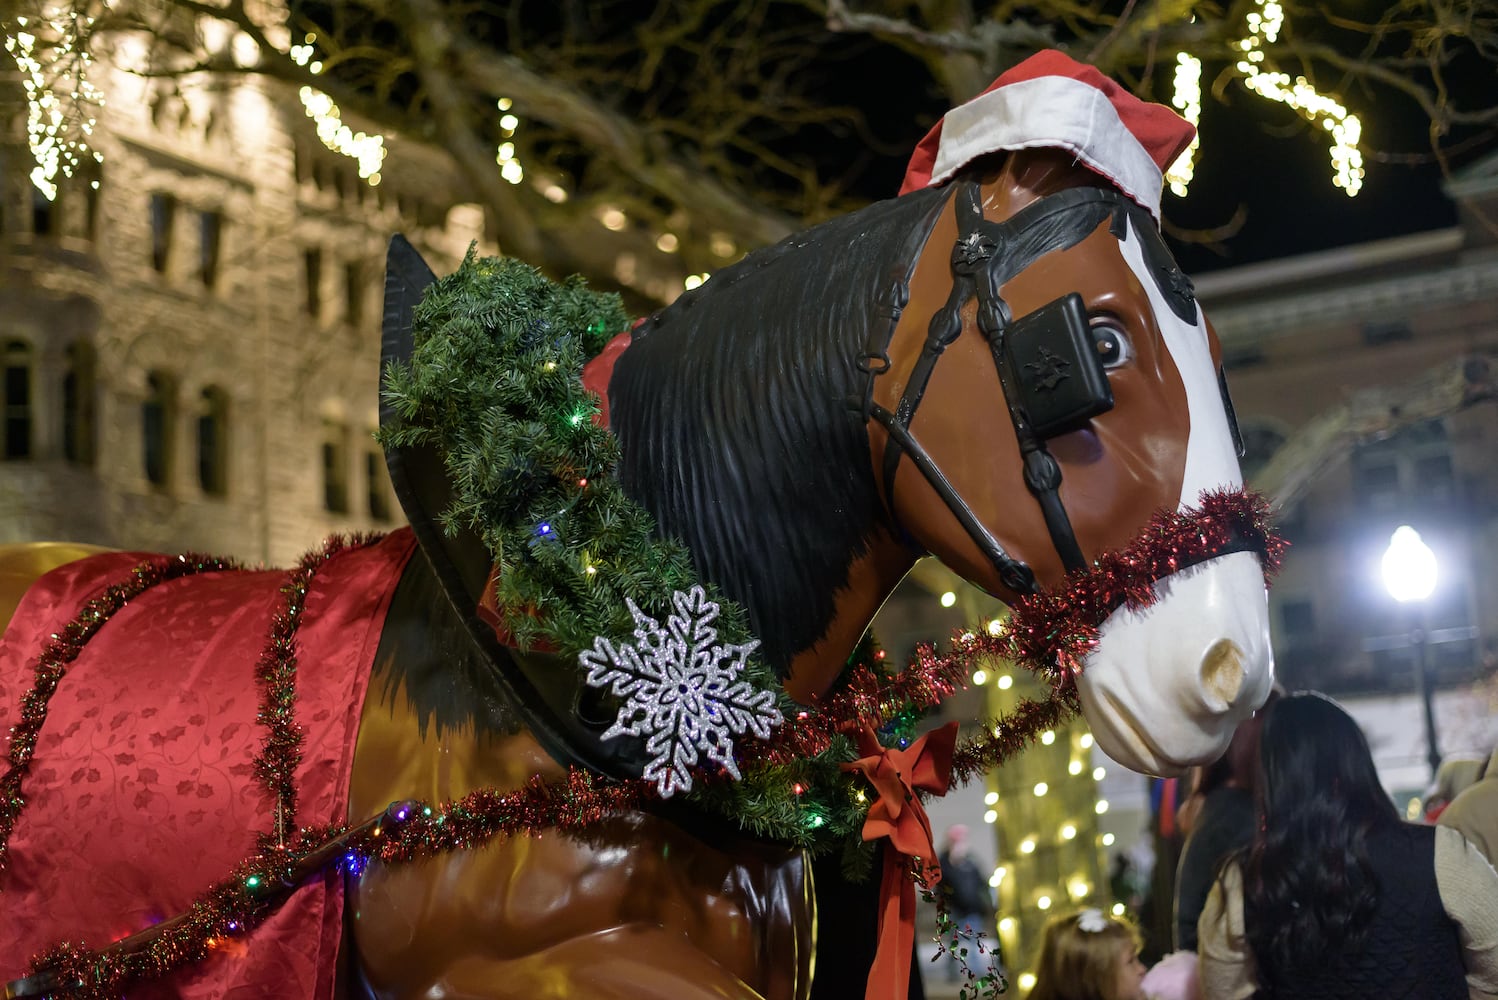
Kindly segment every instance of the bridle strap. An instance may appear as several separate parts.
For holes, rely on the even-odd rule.
[[[1025,484],[1040,506],[1054,548],[1068,572],[1087,568],[1059,492],[1062,471],[1033,427],[1014,389],[1019,377],[1004,340],[1013,318],[1000,293],[1002,285],[1043,255],[1077,245],[1111,215],[1114,233],[1122,238],[1121,223],[1129,204],[1121,194],[1091,187],[1069,189],[1034,202],[1003,223],[990,222],[982,214],[981,185],[970,180],[956,186],[954,206],[959,234],[951,259],[952,288],[945,304],[931,316],[925,341],[893,412],[873,401],[874,380],[889,369],[888,342],[859,359],[867,378],[861,410],[865,420],[875,420],[887,431],[881,471],[885,506],[899,528],[894,501],[895,478],[902,456],[910,459],[996,570],[1002,584],[1018,594],[1033,593],[1039,588],[1032,568],[1007,553],[930,457],[909,428],[938,359],[962,331],[961,309],[976,297],[979,329],[988,342],[1021,455]],[[908,299],[908,288],[900,288],[900,308]]]
[[[1035,432],[1014,388],[1017,378],[1012,357],[1005,348],[1005,335],[1013,317],[1001,294],[1001,276],[992,255],[976,281],[978,328],[987,340],[1022,458],[1026,486],[1039,504],[1054,547],[1067,572],[1084,570],[1087,566],[1059,493],[1062,477],[1060,466],[1046,448],[1043,440]],[[975,182],[969,182],[958,196],[957,213],[960,233],[964,236],[980,233],[986,221],[982,216],[981,190]]]

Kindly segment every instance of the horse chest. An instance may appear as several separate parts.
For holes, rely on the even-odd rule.
[[[602,823],[585,841],[556,833],[499,840],[396,870],[373,865],[352,885],[348,909],[360,972],[373,992],[382,996],[532,997],[574,991],[605,996],[622,988],[629,997],[759,996],[792,998],[804,995],[808,979],[813,913],[807,867],[801,852],[764,846],[710,844],[658,817],[632,812]],[[479,787],[516,788],[535,773],[550,780],[563,772],[527,734],[495,735],[420,727],[402,688],[381,696],[373,686],[361,726],[351,792],[351,813],[369,815],[397,798],[453,799]]]

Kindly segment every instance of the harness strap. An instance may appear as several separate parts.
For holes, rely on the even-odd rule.
[[[1062,477],[1060,467],[1034,430],[1014,388],[1017,378],[1012,357],[1005,348],[1005,335],[1012,318],[1009,308],[1002,298],[1000,274],[994,257],[990,257],[976,286],[978,305],[978,328],[988,341],[1022,458],[1026,486],[1039,504],[1054,547],[1068,572],[1084,570],[1086,563],[1059,494]],[[983,225],[981,190],[975,182],[968,182],[957,204],[960,232],[977,234]]]
[[[1062,472],[1026,411],[1017,388],[1021,379],[1006,341],[1014,317],[1001,294],[1002,285],[1046,254],[1076,246],[1108,218],[1114,235],[1122,239],[1130,203],[1119,193],[1091,187],[1069,189],[1037,200],[1000,224],[983,217],[981,185],[972,179],[954,185],[954,209],[959,235],[951,253],[952,287],[946,302],[931,317],[925,342],[893,412],[874,402],[874,380],[890,369],[888,346],[908,296],[908,286],[900,283],[888,336],[878,345],[871,344],[858,363],[867,378],[859,410],[864,420],[875,420],[888,432],[881,463],[883,498],[893,522],[909,544],[916,545],[895,514],[894,491],[900,460],[908,456],[996,570],[1003,585],[1021,594],[1034,593],[1038,586],[1032,569],[1003,550],[909,429],[938,359],[962,331],[961,309],[976,297],[979,328],[988,343],[1019,448],[1026,486],[1040,507],[1055,550],[1068,572],[1086,569],[1086,562],[1059,494]]]

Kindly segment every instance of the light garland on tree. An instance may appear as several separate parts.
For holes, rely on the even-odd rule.
[[[1200,146],[1201,96],[1201,60],[1187,53],[1181,51],[1177,56],[1172,103],[1192,125],[1199,127],[1190,144],[1178,157],[1166,172],[1164,178],[1171,191],[1179,197],[1186,197],[1189,184],[1193,177],[1195,156]]]
[[[1321,125],[1333,138],[1330,154],[1334,174],[1333,184],[1344,189],[1349,196],[1355,196],[1361,188],[1363,173],[1362,156],[1358,146],[1361,135],[1361,120],[1336,100],[1320,93],[1303,77],[1291,78],[1288,74],[1264,69],[1264,44],[1275,42],[1284,21],[1284,10],[1278,0],[1257,0],[1259,10],[1247,14],[1249,35],[1238,44],[1243,53],[1235,67],[1245,75],[1245,85],[1260,96],[1292,107],[1309,120]]]
[[[520,184],[525,175],[523,167],[516,155],[515,143],[511,139],[519,127],[520,119],[511,111],[513,102],[507,97],[499,99],[496,103],[497,110],[502,112],[498,124],[506,140],[497,147],[496,162],[500,168],[501,177],[512,185]],[[562,193],[565,201],[565,191],[559,187],[555,189]]]
[[[1276,42],[1286,15],[1279,0],[1256,0],[1256,8],[1246,15],[1247,34],[1235,44],[1240,53],[1234,67],[1243,77],[1246,88],[1265,99],[1289,106],[1331,135],[1330,157],[1333,170],[1332,183],[1352,198],[1360,191],[1364,174],[1360,145],[1361,120],[1336,99],[1318,92],[1303,75],[1292,79],[1289,74],[1266,68],[1266,45]],[[1172,103],[1194,125],[1200,124],[1200,60],[1182,51],[1177,57]],[[1199,147],[1200,134],[1165,174],[1171,193],[1184,198],[1193,175],[1194,155]]]
[[[5,48],[15,60],[28,103],[27,128],[28,145],[35,164],[29,175],[33,184],[49,201],[57,197],[57,175],[72,178],[86,162],[99,163],[103,156],[89,145],[98,112],[106,101],[88,76],[92,60],[86,38],[96,19],[72,7],[50,14],[44,6],[38,17],[18,16],[6,24]]]
[[[371,186],[377,186],[381,181],[381,170],[388,151],[382,134],[354,130],[343,122],[339,107],[326,93],[309,86],[302,86],[298,94],[306,115],[314,121],[318,138],[331,151],[357,161],[359,176]],[[322,73],[323,63],[314,58],[316,37],[314,33],[306,33],[301,44],[291,46],[288,53],[292,61],[315,75]]]

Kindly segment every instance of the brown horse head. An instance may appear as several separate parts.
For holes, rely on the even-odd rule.
[[[874,456],[903,460],[886,496],[894,517],[920,545],[962,576],[1008,602],[1025,594],[1028,580],[1006,571],[995,550],[1028,569],[1038,587],[1059,587],[1068,572],[1134,540],[1154,512],[1192,507],[1206,491],[1241,487],[1234,428],[1220,380],[1220,348],[1147,212],[1119,198],[1104,219],[1084,209],[1096,178],[1056,150],[1012,153],[983,178],[976,198],[986,219],[1010,220],[1001,240],[1034,259],[1009,265],[996,291],[1016,338],[1026,318],[1075,294],[1104,370],[1112,405],[1038,443],[1054,459],[1062,531],[1026,482],[1026,452],[1035,446],[1012,418],[1017,385],[1005,384],[989,337],[976,328],[981,299],[963,306],[962,329],[931,368],[920,404],[910,413],[909,432],[980,522],[980,531],[964,525],[932,482],[903,461],[908,453],[882,426],[870,429]],[[1256,555],[1239,551],[1207,560],[1158,583],[1161,602],[1144,612],[1115,611],[1079,680],[1085,711],[1105,750],[1139,771],[1166,772],[1215,755],[1268,689],[1272,675],[1262,572]],[[891,373],[917,371],[931,339],[929,330],[906,330],[946,307],[951,281],[934,249],[960,241],[958,212],[941,216],[911,285],[910,305],[889,349]],[[1046,214],[1071,217],[1069,236],[1027,240],[1017,220],[1041,227]],[[1075,376],[1066,360],[1008,373],[1010,381],[1049,381]],[[911,385],[885,377],[875,396],[891,412],[909,397]]]
[[[641,328],[617,364],[610,390],[611,420],[622,446],[621,480],[667,531],[686,539],[701,574],[747,608],[754,631],[794,697],[811,702],[826,691],[873,614],[917,558],[931,553],[966,579],[1006,600],[1050,586],[1138,536],[1154,512],[1193,505],[1204,491],[1241,486],[1234,441],[1218,377],[1218,346],[1148,214],[1106,182],[1055,150],[1027,150],[985,163],[945,188],[917,192],[800,234],[725,271]],[[1148,613],[1116,612],[1082,678],[1083,704],[1105,750],[1140,770],[1167,771],[1214,754],[1268,688],[1270,669],[1262,572],[1253,553],[1234,553],[1209,560],[1159,584],[1161,599]],[[1043,394],[1084,373],[1091,379],[1077,404],[1045,423],[1031,417],[1050,406]],[[1027,362],[1014,353],[1027,338],[1036,342]],[[1083,346],[1067,354],[1057,337]]]

